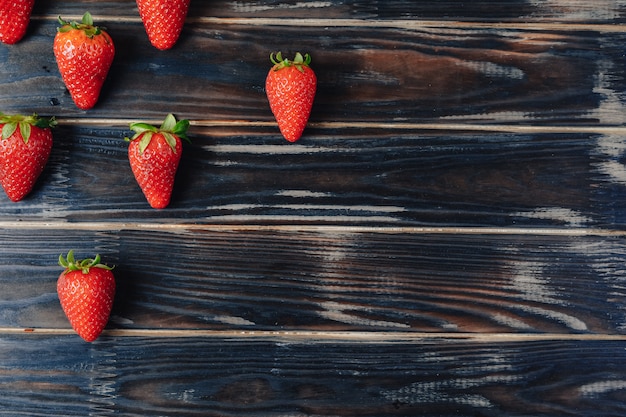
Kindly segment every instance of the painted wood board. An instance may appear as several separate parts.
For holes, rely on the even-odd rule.
[[[130,171],[124,137],[133,133],[126,127],[83,126],[68,125],[56,127],[52,155],[33,192],[19,203],[14,203],[3,193],[0,197],[0,221],[143,222],[152,223],[377,225],[400,227],[557,227],[623,229],[626,170],[623,164],[624,138],[616,134],[471,132],[379,129],[343,129],[309,128],[305,137],[295,144],[287,143],[273,127],[251,129],[191,126],[189,134],[193,143],[185,147],[170,206],[164,210],[151,209]]]
[[[281,50],[290,55],[299,50],[313,55],[312,66],[318,74],[318,92],[310,120],[311,124],[336,123],[351,125],[361,123],[426,123],[507,124],[624,126],[624,105],[621,96],[624,86],[622,75],[624,34],[573,30],[533,30],[480,27],[450,28],[363,26],[356,24],[330,30],[321,23],[312,27],[216,23],[191,23],[186,26],[186,34],[171,51],[158,51],[149,44],[141,22],[103,22],[118,45],[116,56],[97,106],[87,112],[79,110],[73,103],[60,77],[52,51],[52,41],[58,24],[45,20],[26,41],[12,46],[0,45],[0,62],[4,75],[0,90],[0,107],[5,112],[32,113],[84,119],[155,119],[172,112],[201,123],[268,125],[274,123],[264,92],[265,77],[271,65],[268,54]]]
[[[439,21],[444,23],[450,21],[470,21],[494,23],[502,22],[565,23],[606,24],[624,23],[625,17],[624,9],[626,4],[623,0],[601,0],[597,1],[571,0],[530,1],[516,0],[480,0],[476,1],[442,0],[421,1],[345,0],[288,2],[279,0],[275,1],[220,1],[192,1],[188,20],[192,21],[199,18],[247,18],[260,19],[271,18],[294,19],[372,19],[387,20],[392,19],[415,20],[426,19]],[[36,5],[35,16],[46,17],[50,15],[67,14],[80,16],[86,10],[127,18],[137,18],[138,14],[135,2],[131,0],[103,1],[92,0],[82,1],[75,0],[60,2],[39,0]]]
[[[56,280],[62,270],[57,264],[58,257],[73,248],[80,259],[100,254],[104,262],[115,266],[118,289],[109,329],[146,329],[278,331],[357,331],[493,333],[624,334],[626,319],[624,308],[625,252],[624,237],[440,233],[416,233],[346,230],[223,229],[197,228],[192,229],[146,230],[141,225],[133,229],[73,230],[70,223],[67,228],[9,229],[0,231],[0,276],[3,292],[0,298],[0,327],[52,329],[70,328],[56,297]]]
[[[0,405],[4,414],[83,416],[117,414],[129,416],[157,415],[162,416],[251,416],[268,415],[413,416],[417,415],[448,416],[498,415],[575,416],[620,415],[624,413],[624,351],[622,342],[549,342],[489,344],[440,340],[409,344],[377,344],[325,343],[321,346],[292,342],[213,340],[198,338],[112,338],[89,344],[78,342],[70,336],[25,337],[1,338]]]
[[[163,54],[149,46],[133,1],[38,1],[28,35],[18,46],[0,46],[0,111],[57,115],[61,123],[51,161],[32,195],[17,205],[0,198],[0,414],[12,415],[421,415],[624,415],[624,183],[624,1],[315,1],[195,1],[179,45]],[[57,72],[50,48],[58,14],[77,19],[87,8],[113,33],[119,51],[99,106],[86,113],[73,108]],[[172,206],[164,211],[149,210],[128,169],[123,138],[130,120],[162,119],[168,111],[192,120],[193,145],[187,148]],[[118,294],[109,327],[97,342],[89,345],[72,333],[56,299],[57,256],[71,247],[88,256],[98,252],[117,268]],[[299,144],[288,144],[279,137],[262,90],[270,51],[305,48],[313,54],[321,85],[309,128]]]

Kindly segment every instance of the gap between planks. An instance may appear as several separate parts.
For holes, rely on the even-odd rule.
[[[626,230],[601,229],[597,228],[552,228],[478,227],[428,227],[406,226],[360,226],[295,224],[291,225],[237,224],[162,223],[110,222],[77,222],[36,220],[32,221],[16,220],[14,221],[0,221],[0,228],[7,230],[39,230],[43,229],[56,230],[122,231],[163,231],[173,233],[180,233],[196,231],[213,232],[241,232],[248,231],[268,232],[353,233],[404,234],[442,234],[487,235],[518,235],[575,237],[579,236],[626,237]]]
[[[369,129],[398,130],[431,131],[475,131],[513,133],[581,133],[626,135],[626,126],[552,126],[530,125],[443,123],[416,123],[394,122],[312,122],[307,125],[312,128],[325,129]],[[126,127],[132,123],[139,122],[155,124],[161,123],[162,119],[145,119],[140,120],[115,118],[58,118],[57,122],[61,125],[76,126],[122,126]],[[275,127],[276,123],[272,122],[233,120],[190,120],[190,126],[207,128],[216,127],[248,127],[252,128],[267,127]]]
[[[554,341],[611,341],[626,342],[626,335],[612,334],[572,334],[550,333],[535,334],[513,333],[450,333],[366,331],[307,331],[303,330],[283,331],[206,330],[192,329],[187,330],[175,329],[111,329],[103,331],[102,337],[179,338],[230,339],[230,340],[305,343],[336,343],[401,344],[422,342],[453,341],[458,341],[482,343],[508,343]],[[0,328],[0,335],[59,336],[76,334],[72,329],[60,328],[8,328]]]
[[[427,28],[468,29],[530,30],[537,31],[589,31],[607,33],[616,33],[626,32],[626,25],[622,24],[564,23],[558,23],[538,21],[534,22],[496,21],[491,22],[485,21],[478,21],[402,19],[375,19],[367,20],[363,19],[323,18],[292,18],[288,19],[280,18],[238,18],[200,17],[188,16],[186,22],[192,24],[236,25],[251,26],[278,26],[335,28],[340,27],[390,28],[416,30]],[[98,21],[113,21],[121,23],[142,23],[137,11],[137,16],[128,16],[98,15]],[[48,20],[58,21],[57,16],[43,15],[32,15],[31,20]],[[64,15],[64,19],[68,21],[80,21],[83,16],[75,15]]]

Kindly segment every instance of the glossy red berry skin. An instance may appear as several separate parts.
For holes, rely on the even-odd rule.
[[[177,42],[182,31],[189,8],[190,0],[137,0],[138,10],[150,42],[156,48],[160,50],[166,50],[172,48]]]
[[[189,124],[188,120],[177,121],[172,114],[168,114],[159,128],[148,123],[131,123],[130,128],[136,133],[130,138],[126,138],[129,143],[128,156],[131,169],[136,180],[151,207],[158,209],[166,208],[169,204],[173,190],[176,175],[183,151],[182,140],[189,140],[186,134]]]
[[[31,13],[34,6],[34,0],[0,0],[0,41],[6,44],[14,44],[21,40],[26,33],[30,20]]]
[[[16,202],[20,201],[31,192],[48,161],[53,145],[53,137],[51,128],[57,124],[54,118],[48,119],[43,119],[36,116],[24,116],[20,115],[8,116],[0,113],[0,184],[11,201]]]
[[[113,41],[107,32],[94,25],[90,15],[87,12],[83,18],[83,23],[61,21],[62,25],[58,30],[53,43],[53,50],[60,74],[74,102],[79,109],[86,110],[93,108],[99,100],[100,93],[114,59],[115,53],[115,47]]]
[[[165,208],[169,205],[174,186],[176,174],[182,153],[182,143],[180,139],[176,137],[176,144],[174,149],[171,148],[162,134],[155,133],[152,138],[149,145],[142,152],[140,149],[140,137],[129,144],[128,154],[130,166],[138,184],[142,190],[148,202],[152,208],[159,209]]]
[[[111,268],[100,263],[99,255],[92,259],[87,259],[76,262],[73,257],[73,251],[69,251],[67,258],[59,257],[59,264],[65,268],[57,279],[57,292],[61,306],[72,327],[81,338],[88,342],[93,342],[98,338],[107,325],[113,305],[116,291],[116,282]]]
[[[278,53],[275,60],[273,53],[270,57],[275,64],[268,73],[266,79],[266,93],[271,110],[274,115],[281,133],[287,141],[294,142],[300,139],[308,122],[316,93],[317,83],[316,75],[309,65],[310,59],[308,54],[304,57],[298,53],[293,61],[285,59]]]

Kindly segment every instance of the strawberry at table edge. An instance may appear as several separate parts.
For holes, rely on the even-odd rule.
[[[190,143],[187,133],[189,121],[184,119],[177,122],[173,114],[168,114],[159,128],[146,123],[130,123],[130,129],[136,133],[130,138],[125,138],[129,143],[128,153],[129,163],[134,176],[143,193],[151,207],[157,209],[162,209],[168,206],[174,186],[175,177],[182,154],[182,139]]]
[[[136,4],[147,35],[150,42],[154,47],[160,50],[166,50],[170,49],[175,45],[179,38],[184,26],[185,20],[189,10],[190,0],[137,0]]]
[[[53,146],[53,137],[51,129],[57,125],[55,118],[41,118],[34,114],[30,116],[19,115],[7,115],[0,112],[0,184],[9,198],[15,202],[21,201],[25,196],[31,192],[36,182],[46,165]]]
[[[57,279],[57,292],[61,306],[72,327],[81,338],[89,343],[97,339],[107,325],[112,308],[115,295],[116,284],[112,268],[100,262],[100,255],[82,260],[75,260],[73,250],[70,250],[65,258],[60,254],[58,262],[64,269]]]
[[[309,54],[302,55],[299,51],[293,60],[283,59],[281,52],[270,54],[270,60],[274,64],[267,74],[265,87],[268,100],[271,110],[274,115],[282,135],[290,142],[295,142],[300,138],[308,122],[317,88],[317,79],[315,73],[310,67],[311,58]]]
[[[0,41],[8,45],[15,44],[23,38],[27,31],[31,15],[34,5],[34,0],[16,0],[12,1],[0,1]]]
[[[80,22],[66,22],[59,16],[58,20],[60,25],[53,41],[53,50],[60,74],[76,106],[83,110],[91,109],[98,101],[102,87],[106,79],[115,55],[115,46],[110,36],[104,29],[94,25],[92,15],[87,11]]]

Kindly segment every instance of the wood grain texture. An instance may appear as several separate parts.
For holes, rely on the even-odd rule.
[[[103,339],[94,344],[85,344],[70,336],[0,338],[2,371],[0,378],[0,403],[4,415],[76,415],[243,416],[278,415],[413,416],[417,415],[448,416],[498,415],[502,416],[621,415],[624,411],[624,351],[622,343],[509,343],[493,346],[478,343],[430,341],[406,345],[334,344],[315,345],[296,343],[244,342],[231,340],[114,338]]]
[[[189,133],[193,143],[185,147],[171,204],[166,210],[150,209],[130,170],[124,136],[133,133],[122,127],[64,125],[54,130],[55,142],[50,160],[35,189],[27,198],[16,204],[3,194],[0,198],[0,220],[64,220],[74,222],[122,221],[127,222],[224,224],[300,224],[456,227],[582,227],[623,228],[625,178],[623,137],[612,134],[519,134],[478,132],[308,128],[305,138],[296,144],[287,144],[274,126],[259,128],[237,128],[192,126]]]
[[[475,28],[398,28],[349,26],[329,30],[323,27],[273,26],[192,22],[186,26],[186,33],[173,50],[162,52],[150,46],[141,22],[103,22],[118,46],[115,60],[97,106],[88,112],[81,111],[73,104],[60,78],[51,47],[57,24],[52,21],[42,21],[26,41],[14,46],[0,46],[0,62],[6,74],[0,89],[0,107],[6,112],[50,114],[58,117],[77,116],[89,118],[161,118],[170,111],[197,120],[255,123],[274,122],[264,92],[265,77],[270,66],[269,52],[280,50],[291,54],[300,49],[313,55],[313,67],[318,74],[318,91],[310,121],[314,123],[333,122],[402,122],[475,123],[624,125],[624,105],[619,95],[623,88],[623,33],[600,34],[592,32]]]
[[[194,1],[179,43],[169,52],[150,47],[133,0],[37,1],[27,36],[15,46],[0,45],[0,111],[54,115],[60,120],[50,161],[32,194],[16,205],[0,194],[0,415],[253,416],[619,416],[626,412],[625,203],[626,199],[624,78],[625,0],[367,1]],[[88,9],[111,34],[119,49],[98,105],[87,113],[74,107],[58,74],[51,49],[58,15],[76,20]],[[165,210],[150,210],[129,169],[124,140],[130,121],[159,122],[168,112],[191,120],[192,145],[186,147],[171,206]],[[97,342],[88,345],[72,332],[55,294],[58,255],[71,249],[84,257],[100,253],[115,269],[119,287],[109,327]],[[311,52],[320,85],[308,130],[298,144],[288,144],[279,135],[263,91],[271,51]]]
[[[1,230],[0,276],[3,293],[0,300],[0,327],[27,328],[69,328],[57,301],[55,283],[61,269],[56,264],[59,254],[75,249],[77,256],[90,257],[99,252],[104,261],[114,266],[119,288],[109,329],[131,329],[280,330],[503,333],[623,334],[626,321],[624,310],[624,238],[548,236],[494,235],[432,234],[281,231],[236,231],[180,228],[174,231],[110,230]]]
[[[385,20],[394,19],[412,20],[427,19],[437,20],[443,23],[450,22],[467,21],[497,23],[501,22],[566,23],[621,24],[626,20],[624,10],[626,3],[622,0],[602,0],[596,1],[572,0],[566,1],[480,0],[471,2],[455,0],[431,1],[338,0],[324,1],[291,2],[278,0],[272,1],[218,1],[192,1],[188,19],[192,21],[198,17],[237,18],[276,18],[337,19],[348,18]],[[34,11],[35,16],[47,17],[64,14],[80,16],[86,9],[103,14],[108,14],[125,18],[137,18],[138,12],[133,0],[102,1],[94,0],[75,0],[59,2],[47,0],[39,0]]]

